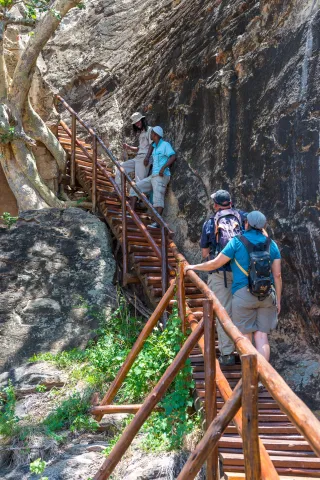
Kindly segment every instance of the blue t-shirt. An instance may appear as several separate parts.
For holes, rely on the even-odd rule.
[[[175,152],[169,142],[167,142],[162,139],[160,139],[157,146],[156,143],[151,144],[154,146],[152,156],[153,158],[153,163],[152,176],[158,175],[161,169],[167,162],[170,156],[174,155]],[[170,169],[167,167],[164,172],[164,175],[170,176]]]
[[[238,238],[234,237],[226,246],[221,253],[225,255],[231,259],[231,268],[233,273],[232,292],[234,294],[238,290],[244,287],[248,286],[248,278],[235,263],[234,258],[238,262],[245,271],[248,271],[250,261],[248,252],[246,248]],[[255,230],[244,231],[243,235],[253,244],[264,243],[266,238],[259,230]],[[280,259],[281,257],[279,249],[276,243],[272,239],[270,246],[270,250],[271,264],[276,259]]]
[[[203,226],[202,231],[200,242],[200,248],[210,248],[210,253],[216,252],[217,246],[215,230],[214,214],[210,219],[205,222]],[[244,232],[244,222],[246,218],[247,214],[245,211],[237,210],[241,217],[242,223],[241,227]],[[227,271],[231,272],[231,265],[226,265],[226,266],[219,268],[218,271]],[[211,257],[212,259],[212,254]],[[208,272],[211,273],[213,272]]]

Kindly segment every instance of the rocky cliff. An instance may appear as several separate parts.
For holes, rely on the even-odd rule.
[[[122,0],[86,1],[87,10],[74,12],[66,18],[59,33],[50,43],[44,53],[48,68],[46,80],[57,90],[88,120],[119,155],[123,137],[130,134],[129,115],[139,109],[147,113],[149,123],[163,125],[166,136],[178,150],[178,161],[175,166],[168,198],[166,217],[176,233],[176,240],[190,262],[199,257],[198,242],[202,224],[210,212],[210,193],[220,187],[230,189],[236,204],[246,210],[260,209],[267,215],[271,234],[281,246],[284,270],[284,303],[278,331],[274,336],[274,361],[279,369],[287,368],[284,359],[290,357],[294,365],[303,349],[305,365],[300,361],[301,372],[291,382],[305,399],[314,398],[320,374],[316,354],[319,350],[320,311],[317,301],[319,294],[319,249],[320,245],[319,204],[319,121],[320,115],[319,92],[319,0],[232,0],[138,0],[132,3]]]

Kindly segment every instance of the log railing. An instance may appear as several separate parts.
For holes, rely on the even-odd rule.
[[[108,178],[122,204],[122,239],[124,284],[128,270],[127,233],[127,225],[126,216],[128,212],[161,263],[163,297],[138,338],[126,360],[99,406],[94,406],[90,412],[99,420],[105,414],[117,411],[136,413],[134,418],[127,428],[94,478],[100,480],[108,478],[145,421],[158,404],[179,371],[183,366],[194,346],[198,344],[204,356],[206,394],[205,399],[206,433],[188,460],[178,478],[188,480],[194,478],[206,459],[207,461],[207,479],[212,480],[218,478],[217,461],[217,442],[228,425],[232,420],[243,440],[245,463],[246,479],[279,480],[278,475],[263,444],[258,436],[257,419],[257,382],[259,378],[283,411],[304,437],[316,454],[320,457],[320,423],[305,404],[299,399],[275,370],[257,351],[248,339],[241,334],[213,293],[194,271],[188,271],[186,276],[204,295],[204,316],[199,322],[188,308],[185,296],[185,281],[184,268],[189,264],[171,239],[172,232],[147,199],[139,190],[101,139],[76,113],[60,96],[56,97],[71,114],[72,131],[63,121],[59,122],[71,140],[71,185],[75,185],[76,158],[76,148],[80,148],[86,157],[92,161],[92,189],[93,211],[96,207],[97,171]],[[178,307],[184,332],[188,323],[192,332],[174,360],[142,405],[111,405],[126,376],[142,348],[145,341],[167,308],[176,290]],[[214,334],[214,317],[216,317],[229,337],[234,341],[237,350],[241,357],[245,381],[240,381],[233,392],[223,374],[215,357]],[[157,244],[139,217],[128,202],[126,192],[127,183],[133,188],[161,229],[161,249]],[[111,173],[107,170],[105,162],[98,159],[97,152],[98,143],[121,174],[121,188],[117,185]],[[76,125],[78,121],[91,134],[93,149],[91,154],[76,137]],[[168,273],[173,273],[173,269],[168,263],[167,249],[172,251],[177,264],[176,279],[172,280],[168,288]],[[225,404],[217,417],[215,394],[217,386]]]

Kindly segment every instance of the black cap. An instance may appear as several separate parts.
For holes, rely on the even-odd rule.
[[[231,201],[231,197],[228,191],[224,190],[218,190],[218,191],[212,194],[211,197],[214,201],[217,204],[221,206],[225,206],[229,205]]]

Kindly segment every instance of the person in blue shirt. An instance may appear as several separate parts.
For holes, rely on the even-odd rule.
[[[232,235],[240,234],[244,228],[244,221],[246,213],[233,208],[230,193],[225,190],[219,190],[211,195],[213,202],[213,209],[215,213],[204,223],[201,236],[200,245],[203,259],[213,259],[222,251],[222,247],[218,243],[217,233],[216,228],[217,214],[225,216],[227,223],[231,228]],[[232,273],[230,263],[208,273],[208,286],[214,293],[232,320],[232,293],[231,289],[232,283]],[[221,354],[219,358],[219,363],[223,366],[230,366],[235,364],[235,357],[234,353],[235,347],[233,342],[225,332],[219,322],[216,322],[219,349]]]
[[[170,180],[170,171],[169,167],[173,164],[176,159],[175,152],[169,142],[163,141],[163,129],[159,126],[155,126],[152,130],[151,134],[153,151],[152,150],[153,162],[151,175],[135,184],[144,193],[153,192],[153,204],[158,213],[161,215],[164,208],[164,199],[167,186]],[[136,193],[131,187],[129,194],[131,198],[131,205],[133,209],[135,209],[137,198],[138,198]],[[156,222],[148,226],[154,228],[160,227]]]
[[[215,259],[202,264],[186,266],[185,271],[192,270],[210,271],[219,268],[231,260],[231,267],[233,275],[232,288],[233,299],[232,300],[232,321],[238,327],[242,334],[252,342],[253,340],[258,351],[261,354],[269,361],[270,357],[270,348],[268,340],[268,334],[272,329],[276,328],[278,316],[280,311],[282,287],[281,268],[281,259],[280,252],[275,242],[271,240],[270,251],[271,268],[275,290],[272,289],[270,295],[262,300],[251,294],[248,288],[249,253],[244,245],[238,237],[234,237]],[[264,243],[267,235],[265,231],[266,218],[260,211],[254,211],[249,213],[245,222],[245,233],[242,235],[254,245]]]

